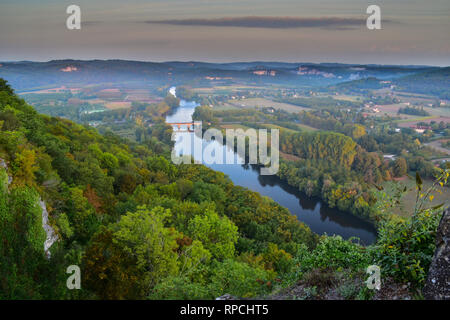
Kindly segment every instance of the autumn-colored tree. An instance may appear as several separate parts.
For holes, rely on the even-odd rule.
[[[267,249],[263,255],[264,260],[265,264],[265,268],[269,270],[272,269],[279,273],[283,273],[289,271],[292,265],[292,256],[284,250],[280,250],[276,244],[269,243]]]
[[[103,227],[93,238],[91,244],[87,249],[83,259],[83,285],[97,294],[100,299],[136,299],[141,298],[139,287],[137,283],[141,274],[137,268],[135,257],[123,253],[122,249],[113,240],[113,231]]]
[[[14,185],[22,185],[33,186],[35,178],[35,173],[38,168],[36,165],[36,151],[25,148],[21,148],[21,150],[16,153],[15,158],[13,162],[14,178]]]
[[[406,160],[402,157],[398,157],[394,162],[393,169],[394,174],[396,177],[400,177],[404,176],[407,172],[407,168],[408,169]]]
[[[75,235],[80,241],[87,241],[95,232],[99,226],[99,221],[94,209],[92,205],[88,201],[88,200],[83,194],[83,190],[77,187],[74,187],[69,189],[70,194],[69,197],[67,210],[68,216],[74,229]]]
[[[365,135],[366,135],[366,131],[364,126],[360,125],[355,125],[352,132],[352,136],[354,139],[358,139]]]
[[[176,239],[180,236],[176,231],[164,227],[163,221],[169,212],[161,208],[156,208],[151,211],[141,208],[135,213],[129,213],[125,215],[117,222],[97,236],[88,250],[85,260],[86,271],[89,275],[89,283],[98,295],[109,298],[143,298],[147,296],[155,285],[167,276],[176,275],[179,269]],[[125,286],[124,293],[119,293],[121,285]],[[126,259],[125,264],[119,263],[119,259]]]
[[[97,195],[96,191],[88,184],[83,194],[84,196],[92,207],[94,208],[97,213],[101,213],[103,212],[102,207],[102,202],[101,198]]]

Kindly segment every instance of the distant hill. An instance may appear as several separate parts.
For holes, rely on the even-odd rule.
[[[440,72],[442,68],[422,66],[351,65],[331,63],[318,64],[310,63],[254,62],[221,63],[187,62],[167,62],[161,63],[119,60],[92,60],[88,61],[72,60],[57,60],[46,62],[0,62],[0,76],[6,79],[15,87],[18,92],[48,87],[66,85],[80,85],[106,83],[119,83],[123,86],[130,85],[165,85],[169,83],[173,85],[195,82],[202,84],[210,84],[211,78],[225,79],[229,83],[234,83],[275,84],[286,84],[310,87],[335,85],[339,83],[373,77],[381,79],[393,79],[431,72]]]
[[[411,92],[436,95],[443,99],[450,99],[450,67],[446,67],[435,70],[431,70],[414,74],[400,78],[395,80],[395,84],[397,85],[399,90]]]
[[[373,90],[380,89],[389,85],[390,84],[384,83],[379,79],[372,77],[356,80],[349,81],[340,83],[336,85],[331,86],[327,89],[340,92],[349,93],[356,93],[365,92],[369,90]]]

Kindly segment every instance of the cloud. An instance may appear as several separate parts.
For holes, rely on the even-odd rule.
[[[163,20],[153,20],[145,21],[145,23],[151,23],[175,25],[190,26],[205,26],[228,27],[259,28],[290,29],[288,28],[328,28],[345,29],[360,26],[365,26],[365,18],[352,18],[330,17],[267,17],[249,16],[247,17],[228,17],[212,19],[185,19]]]

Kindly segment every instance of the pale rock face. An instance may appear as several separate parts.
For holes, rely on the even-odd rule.
[[[49,250],[52,245],[58,240],[58,237],[54,230],[49,224],[48,216],[48,212],[44,201],[40,200],[39,204],[42,210],[42,221],[43,227],[47,235],[47,237],[44,243],[44,248],[46,254],[49,259],[51,255]]]
[[[8,168],[8,167],[5,161],[3,160],[5,159],[0,158],[0,167],[5,169],[6,171]],[[9,186],[12,182],[12,177],[8,176],[8,184]]]
[[[238,298],[233,296],[229,294],[223,294],[225,295],[216,298],[215,300],[238,300]]]
[[[39,200],[39,206],[41,207],[42,211],[42,224],[47,236],[47,237],[44,243],[44,249],[47,256],[49,259],[51,256],[49,249],[58,239],[58,237],[54,230],[49,224],[48,213],[45,202],[41,200]],[[0,168],[4,168],[6,170],[8,167],[6,163],[3,158],[2,160],[0,157]],[[10,185],[12,181],[12,177],[8,176],[8,185]]]
[[[450,210],[446,210],[443,215],[438,228],[436,238],[436,249],[429,271],[427,281],[423,290],[423,292],[425,299],[440,300],[450,300]]]

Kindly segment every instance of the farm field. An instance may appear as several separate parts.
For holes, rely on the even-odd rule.
[[[416,187],[415,182],[412,178],[406,177],[400,181],[394,182],[385,182],[384,187],[388,192],[392,186],[392,184],[397,183],[408,188],[407,192],[403,196],[400,201],[401,205],[393,209],[393,213],[397,214],[404,217],[410,216],[413,212],[416,198]],[[433,201],[426,206],[431,207],[444,203],[448,206],[450,203],[450,188],[446,187],[439,187],[439,189],[431,193],[434,197]],[[423,189],[426,190],[432,185],[432,181],[428,180],[423,180]]]
[[[228,103],[236,107],[261,107],[266,108],[271,107],[275,109],[280,109],[289,112],[294,113],[299,112],[305,110],[310,110],[310,109],[285,103],[277,102],[262,98],[248,98],[250,99],[230,100]]]
[[[442,121],[445,123],[450,123],[450,117],[443,117],[429,116],[427,117],[420,117],[412,118],[404,120],[400,120],[396,121],[398,123],[399,127],[403,127],[404,128],[414,126],[421,122],[426,123],[430,123],[433,121],[438,123]]]
[[[131,102],[125,101],[117,101],[115,102],[107,102],[105,105],[106,108],[109,109],[114,110],[119,109],[130,108],[131,106]]]
[[[413,104],[423,104],[432,103],[435,101],[435,97],[428,95],[416,93],[399,91],[393,90],[389,88],[381,88],[383,89],[374,90],[374,92],[378,95],[391,95],[396,98],[400,100],[402,103],[407,102],[409,102]]]
[[[437,140],[424,144],[427,146],[429,146],[433,148],[438,150],[438,151],[446,153],[449,155],[450,155],[450,150],[446,148],[442,147],[442,142],[448,141],[450,139],[440,139],[442,140]]]
[[[32,104],[39,107],[55,106],[60,107],[73,107],[82,106],[87,104],[112,110],[130,108],[133,102],[154,103],[159,103],[162,98],[152,94],[148,88],[123,88],[119,89],[105,85],[99,85],[95,86],[71,87],[64,86],[49,88],[39,88],[34,91],[30,91],[22,92],[20,95],[27,99]]]
[[[400,118],[405,119],[418,118],[415,116],[403,114],[398,114],[398,110],[405,107],[407,105],[403,103],[397,103],[399,104],[380,105],[376,105],[376,108],[381,112],[374,114],[377,116],[385,116],[386,114],[392,117],[402,117]]]
[[[424,107],[424,110],[428,112],[432,115],[446,117],[450,117],[450,108],[436,108]]]
[[[409,102],[413,104],[425,104],[432,103],[435,101],[435,97],[427,95],[406,92],[402,92],[396,91],[395,93],[394,91],[394,96],[401,100],[403,102]]]
[[[272,124],[266,124],[265,127],[267,127],[269,129],[276,129],[283,130],[290,133],[296,133],[297,131],[295,130],[280,126]]]
[[[384,105],[379,105],[375,106],[381,111],[375,115],[382,116],[386,114],[392,117],[400,117],[405,120],[410,119],[414,119],[423,118],[425,117],[405,114],[398,114],[398,110],[401,108],[404,108],[408,105],[404,103],[400,103],[396,104]],[[431,116],[428,117],[450,117],[450,108],[438,108],[424,107],[423,109],[428,112]]]
[[[192,91],[200,95],[205,94],[213,95],[216,94],[231,94],[234,92],[246,90],[253,90],[257,89],[261,90],[263,88],[262,87],[246,85],[241,85],[235,84],[237,85],[233,85],[225,86],[227,85],[209,87],[205,87],[193,88]]]
[[[228,103],[220,103],[213,105],[214,112],[215,111],[222,111],[237,110],[238,108]]]
[[[308,132],[309,131],[317,131],[318,129],[312,127],[307,125],[301,124],[297,124],[299,123],[295,124],[301,129]]]
[[[221,124],[220,127],[224,129],[241,129],[246,130],[250,128],[251,127],[243,126],[245,125],[235,124]]]
[[[125,90],[126,94],[125,100],[130,101],[137,101],[146,100],[150,99],[150,94],[148,90],[144,89],[127,89],[129,90]]]
[[[71,89],[64,86],[60,86],[62,87],[53,88],[49,88],[31,91],[20,92],[21,95],[26,94],[45,94],[58,93],[65,92],[69,90],[74,90],[78,92],[79,90],[79,88],[75,88]]]
[[[337,95],[329,95],[325,96],[328,97],[332,98],[336,100],[342,100],[347,101],[356,102],[363,99],[363,97],[361,96],[351,95],[339,94]]]

